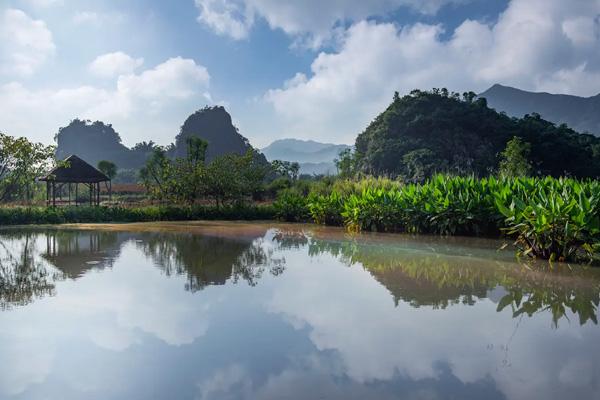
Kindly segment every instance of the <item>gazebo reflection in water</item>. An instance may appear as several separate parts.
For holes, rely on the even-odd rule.
[[[65,159],[65,165],[58,166],[45,176],[38,180],[46,182],[46,200],[47,206],[56,206],[58,196],[58,204],[65,204],[62,197],[64,189],[66,185],[68,198],[66,204],[70,205],[74,199],[74,205],[79,205],[79,185],[81,184],[88,188],[89,192],[89,204],[98,206],[100,203],[101,182],[106,185],[110,199],[112,190],[110,178],[103,173],[75,155],[71,155]]]

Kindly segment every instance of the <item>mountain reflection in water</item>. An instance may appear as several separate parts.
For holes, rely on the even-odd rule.
[[[50,229],[9,229],[0,231],[0,358],[7,360],[0,372],[0,398],[12,398],[116,398],[404,398],[564,398],[594,398],[600,391],[599,338],[597,313],[600,297],[600,269],[557,264],[518,262],[510,250],[498,251],[498,241],[368,234],[350,237],[340,230],[305,225],[215,224],[163,225],[140,229],[127,225],[100,230]],[[94,378],[73,367],[82,362],[105,364]],[[162,374],[150,387],[143,386],[144,374]],[[40,336],[28,333],[31,325]],[[65,379],[79,383],[60,384]]]

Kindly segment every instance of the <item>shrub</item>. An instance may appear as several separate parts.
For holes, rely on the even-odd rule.
[[[278,198],[273,205],[276,217],[279,219],[290,222],[303,222],[309,220],[310,216],[306,197],[293,190],[285,190],[280,193]]]
[[[275,218],[274,206],[268,205],[230,205],[221,207],[200,205],[193,206],[152,206],[133,208],[111,207],[42,207],[10,207],[0,208],[0,225],[50,224],[69,223],[131,222],[172,221],[198,220],[207,219],[213,220],[217,219],[230,220],[267,220]]]

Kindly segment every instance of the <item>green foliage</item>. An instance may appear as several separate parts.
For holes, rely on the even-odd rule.
[[[508,233],[516,236],[523,254],[531,254],[544,259],[565,261],[585,259],[595,261],[600,250],[600,183],[596,181],[579,181],[565,178],[557,179],[547,178],[543,179],[520,178],[507,181],[505,186],[494,193],[497,208],[505,218],[505,228]]]
[[[167,150],[163,148],[157,148],[148,159],[145,166],[140,173],[142,181],[148,192],[155,199],[194,204],[197,200],[207,197],[213,199],[217,207],[233,202],[240,203],[262,189],[262,183],[268,170],[258,159],[254,150],[250,149],[243,155],[232,153],[217,157],[207,165],[205,165],[206,154],[208,143],[194,135],[186,138],[188,148],[186,157],[172,160],[167,157]]]
[[[313,221],[320,224],[344,225],[351,231],[366,230],[388,232],[400,232],[474,236],[498,236],[502,231],[514,238],[522,253],[545,259],[567,261],[597,261],[600,245],[600,183],[596,181],[580,181],[572,179],[536,178],[494,178],[454,177],[443,175],[437,175],[421,184],[405,184],[383,179],[360,182],[342,180],[333,185],[334,189],[326,193],[312,191],[307,198],[289,191],[280,196],[276,203],[277,215],[287,221],[304,220],[307,208]]]
[[[339,177],[344,178],[350,178],[355,176],[357,172],[357,162],[355,153],[349,148],[348,148],[341,151],[338,156],[334,161],[338,172]]]
[[[196,205],[192,206],[153,206],[133,208],[111,207],[0,207],[0,225],[50,224],[69,223],[134,222],[169,221],[198,220],[266,220],[275,218],[275,210],[273,206],[267,205],[230,205],[222,207],[217,207],[210,205]]]
[[[278,219],[290,222],[304,222],[309,220],[309,212],[308,203],[306,197],[294,190],[285,190],[280,193],[277,199],[273,204],[275,215]]]
[[[111,180],[115,178],[117,174],[117,168],[116,164],[110,161],[105,160],[101,160],[103,161],[98,162],[97,168],[109,178],[111,179]]]
[[[203,181],[204,194],[209,197],[213,198],[217,206],[232,202],[240,203],[257,191],[260,190],[267,171],[263,165],[258,163],[253,150],[248,150],[245,155],[233,154],[228,154],[215,158],[206,168],[205,175]]]
[[[505,149],[501,154],[501,158],[499,166],[499,171],[500,175],[508,177],[518,177],[531,175],[532,169],[530,161],[529,163],[529,158],[531,151],[531,146],[529,143],[523,142],[521,138],[515,136],[515,137],[508,141]]]
[[[513,137],[517,136],[532,146],[528,159],[538,175],[561,176],[565,174],[581,178],[600,176],[600,139],[588,134],[580,134],[564,125],[557,126],[543,119],[537,114],[527,115],[520,119],[507,116],[487,107],[487,102],[470,92],[463,94],[462,98],[456,93],[450,93],[444,89],[435,89],[430,92],[416,90],[403,97],[396,96],[393,102],[356,138],[354,157],[341,158],[351,167],[339,168],[343,176],[353,176],[359,173],[399,177],[406,181],[419,182],[436,172],[460,175],[487,176],[490,172],[498,170],[499,156]]]
[[[422,182],[428,177],[434,174],[436,167],[436,158],[433,152],[428,149],[417,149],[409,152],[403,155],[402,160],[405,167],[405,177],[408,182]]]
[[[147,191],[152,198],[162,200],[166,200],[173,196],[173,188],[175,176],[172,161],[167,157],[165,149],[161,147],[156,147],[147,160],[145,166],[140,171],[140,178]]]
[[[54,165],[54,147],[36,143],[29,142],[26,138],[16,138],[0,133],[0,202],[24,198],[28,199],[31,198],[33,187],[35,180]]]
[[[287,177],[293,181],[297,180],[299,173],[300,165],[298,162],[294,162],[278,160],[274,160],[271,164],[273,171],[277,174],[282,177]]]

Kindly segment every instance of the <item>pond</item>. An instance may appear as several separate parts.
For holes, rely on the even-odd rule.
[[[306,225],[212,222],[82,226],[75,228],[17,228],[0,231],[0,399],[447,399],[600,399],[600,330],[596,322],[600,288],[600,269],[518,261],[512,249],[500,250],[502,242],[479,239],[441,238],[375,234],[348,236],[343,230]]]

